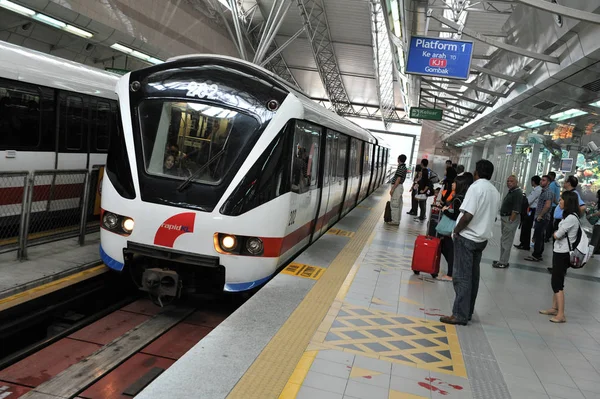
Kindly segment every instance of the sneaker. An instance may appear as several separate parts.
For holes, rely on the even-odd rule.
[[[495,267],[493,268],[504,269],[509,267],[509,264],[507,263],[503,263],[497,262],[491,266]]]

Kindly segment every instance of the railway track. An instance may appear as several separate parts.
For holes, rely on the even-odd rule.
[[[65,331],[46,345],[33,346],[19,351],[0,361],[0,366],[8,365],[0,371],[0,399],[30,398],[80,398],[91,399],[130,398],[134,396],[171,365],[245,301],[241,296],[222,295],[208,300],[189,302],[182,301],[160,309],[148,299],[138,299],[113,311],[84,327]]]

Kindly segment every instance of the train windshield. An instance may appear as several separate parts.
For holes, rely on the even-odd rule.
[[[193,177],[192,181],[212,185],[219,184],[253,136],[260,127],[260,123],[253,117],[234,110],[206,103],[162,100],[144,100],[139,107],[139,112],[144,163],[147,174],[183,180]]]

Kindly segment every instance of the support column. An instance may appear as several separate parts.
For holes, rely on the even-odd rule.
[[[465,166],[467,171],[471,172],[472,173],[474,171],[476,162],[482,159],[483,159],[484,146],[473,146],[472,149],[471,158],[470,156],[468,168]]]
[[[526,183],[530,184],[529,183],[530,179],[537,174],[537,167],[539,162],[539,158],[541,146],[541,144],[534,144],[532,147],[531,158],[529,168],[529,172],[527,176],[528,181]]]

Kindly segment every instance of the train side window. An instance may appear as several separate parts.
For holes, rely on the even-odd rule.
[[[35,88],[27,89],[0,82],[0,148],[11,149],[33,149],[38,147],[40,143],[41,130],[40,94]]]
[[[342,134],[339,135],[338,143],[339,155],[337,159],[337,175],[339,180],[344,180],[345,177],[347,150],[348,137]]]
[[[81,150],[83,145],[83,139],[84,105],[81,97],[67,96],[66,101],[64,125],[65,137],[65,145],[67,150]]]
[[[292,174],[292,192],[299,193],[303,193],[318,187],[318,169],[319,161],[321,129],[317,126],[304,121],[296,121],[294,136],[293,147]]]
[[[93,125],[95,128],[95,148],[99,151],[107,151],[109,144],[110,130],[113,124],[114,112],[111,112],[111,108],[109,102],[98,101],[95,111],[95,120]]]
[[[328,131],[328,134],[331,134],[332,139],[331,140],[331,146],[329,150],[331,155],[330,160],[330,183],[333,184],[338,180],[337,175],[337,170],[338,147],[338,133],[332,131]]]

